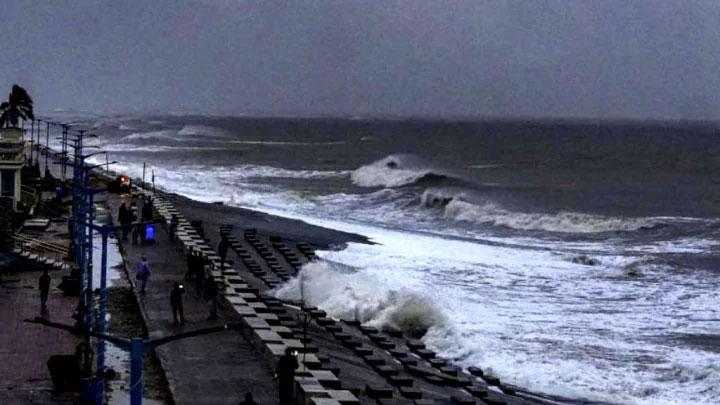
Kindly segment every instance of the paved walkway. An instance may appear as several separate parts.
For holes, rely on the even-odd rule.
[[[57,396],[52,395],[52,384],[46,362],[52,354],[74,354],[76,344],[81,342],[80,338],[65,331],[22,322],[26,319],[30,319],[41,315],[38,282],[41,273],[37,271],[13,271],[0,273],[0,404],[6,405],[17,404],[71,404],[76,396],[68,393]],[[51,321],[72,324],[71,314],[77,303],[77,297],[64,297],[57,286],[66,272],[50,272],[52,279],[47,311],[45,317]]]
[[[252,392],[258,404],[278,404],[276,383],[272,380],[272,371],[239,332],[222,332],[213,334],[183,339],[159,347],[156,351],[164,369],[176,404],[238,404],[246,391]],[[157,242],[154,246],[133,246],[129,241],[123,244],[124,249],[123,256],[131,274],[135,273],[136,266],[142,256],[148,257],[151,273],[146,294],[138,297],[144,310],[144,317],[151,337],[165,336],[221,324],[240,321],[240,317],[229,307],[220,309],[218,320],[208,321],[209,307],[205,301],[195,297],[191,287],[183,297],[186,322],[184,326],[174,326],[169,297],[174,282],[183,280],[186,269],[186,258],[169,240],[168,234],[162,227],[158,227],[156,236]],[[108,202],[116,224],[118,208],[122,201],[115,195],[109,195]]]

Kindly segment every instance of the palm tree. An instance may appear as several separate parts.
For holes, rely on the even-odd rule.
[[[20,119],[26,120],[30,120],[34,119],[33,110],[33,101],[25,89],[17,85],[13,85],[12,89],[9,95],[8,101],[0,104],[0,128],[7,127],[17,127]]]

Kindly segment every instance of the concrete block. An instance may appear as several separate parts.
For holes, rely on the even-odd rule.
[[[387,377],[388,382],[392,385],[396,387],[412,387],[414,383],[413,379],[407,376],[403,375],[391,375]]]
[[[360,403],[358,399],[350,392],[346,390],[327,390],[328,394],[333,398],[338,400],[341,404],[346,405],[359,405]]]
[[[402,386],[398,388],[400,392],[403,397],[411,399],[418,399],[422,398],[422,394],[420,390],[416,388],[412,387],[406,387]]]
[[[483,377],[484,373],[483,370],[477,367],[472,367],[472,366],[468,368],[468,372],[473,375],[479,377]]]
[[[279,325],[279,320],[275,314],[263,313],[259,313],[255,312],[256,316],[259,318],[263,319],[269,324],[272,326]]]
[[[383,398],[393,398],[393,390],[390,386],[371,385],[366,385],[364,393],[370,398],[376,399]]]
[[[255,329],[253,332],[254,336],[255,336],[264,343],[282,343],[284,342],[280,335],[271,330],[265,329]]]
[[[412,339],[413,340],[408,340],[406,344],[412,350],[414,350],[425,349],[426,347],[424,343],[418,340]]]
[[[309,372],[313,378],[314,378],[324,387],[330,389],[340,389],[341,385],[340,381],[332,372],[325,370],[310,370]]]
[[[382,376],[385,377],[397,375],[401,374],[400,373],[400,369],[394,366],[388,365],[379,365],[373,368]]]
[[[452,404],[461,405],[475,405],[476,401],[473,398],[469,397],[451,396],[451,402]]]
[[[248,317],[244,318],[245,323],[251,328],[254,329],[271,329],[271,326],[263,319],[255,317]],[[273,328],[273,329],[276,333],[278,331]]]

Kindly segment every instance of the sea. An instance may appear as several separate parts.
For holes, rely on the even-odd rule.
[[[421,336],[428,346],[461,367],[478,366],[506,382],[534,392],[577,400],[630,404],[719,404],[720,396],[720,130],[717,125],[685,123],[546,121],[477,121],[342,118],[265,118],[176,115],[138,116],[74,116],[71,123],[99,135],[87,142],[108,152],[114,170],[141,177],[161,188],[193,199],[254,209],[367,236],[374,244],[352,244],[318,252],[320,260],[304,266],[299,276],[274,291],[278,297],[304,300],[339,318],[358,319],[369,325],[396,327]],[[104,155],[95,155],[90,162],[105,163]]]

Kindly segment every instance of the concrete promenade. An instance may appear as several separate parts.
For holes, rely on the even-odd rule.
[[[52,394],[52,384],[46,363],[51,355],[67,355],[74,354],[76,345],[81,343],[82,339],[66,331],[23,322],[24,319],[30,319],[42,315],[50,321],[70,324],[74,322],[71,315],[78,302],[78,297],[65,297],[57,287],[62,277],[68,272],[58,270],[49,272],[52,278],[46,313],[41,313],[38,279],[42,272],[18,269],[0,275],[0,404],[6,405],[21,404],[72,404],[77,397],[75,393],[66,393],[56,396]]]
[[[276,383],[272,379],[272,372],[263,359],[245,339],[241,333],[230,331],[178,340],[159,347],[156,351],[166,375],[170,389],[177,404],[237,404],[246,392],[252,392],[255,399],[259,404],[278,404]],[[165,228],[158,226],[155,245],[147,246],[134,246],[130,241],[123,243],[123,256],[130,275],[135,274],[137,264],[144,255],[150,263],[151,274],[146,293],[142,296],[136,287],[135,292],[142,308],[148,332],[151,337],[165,336],[222,324],[241,321],[240,316],[228,306],[220,307],[218,320],[208,320],[209,306],[207,302],[195,296],[192,288],[188,288],[183,298],[185,316],[187,323],[182,326],[174,326],[170,304],[170,292],[174,282],[182,282],[187,268],[184,254],[178,250],[178,245],[171,243]],[[109,195],[107,201],[116,224],[118,210],[121,200],[117,195]]]

